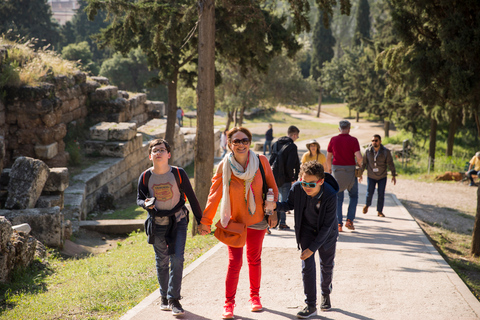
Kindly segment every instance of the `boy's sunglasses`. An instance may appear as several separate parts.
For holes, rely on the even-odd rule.
[[[322,181],[322,179],[320,179],[316,182],[310,182],[310,183],[308,182],[300,181],[301,186],[311,188],[315,188],[320,181]]]
[[[243,138],[245,139],[236,139],[232,140],[232,144],[234,145],[238,145],[242,144],[244,145],[248,145],[250,144],[250,140],[247,138]]]

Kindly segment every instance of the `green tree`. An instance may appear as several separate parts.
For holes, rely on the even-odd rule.
[[[480,62],[478,58],[480,51],[480,3],[476,1],[457,1],[453,7],[450,1],[426,0],[417,1],[409,0],[393,0],[392,18],[400,41],[398,45],[385,51],[379,58],[390,74],[390,90],[400,87],[411,89],[418,95],[419,102],[432,117],[432,131],[435,127],[436,117],[441,114],[438,109],[460,113],[464,110],[468,113],[478,117],[480,102]],[[480,255],[480,205],[477,210],[472,242],[472,254]],[[435,153],[435,141],[430,141],[429,155],[434,159]],[[431,132],[431,139],[435,138],[435,134]]]
[[[148,69],[147,56],[142,52],[140,48],[132,50],[125,56],[119,53],[116,54],[111,58],[104,61],[100,69],[99,75],[109,78],[110,82],[122,90],[126,90],[136,92],[146,92],[149,99],[152,100],[166,100],[166,90],[164,86],[156,86],[152,88],[149,88],[149,82],[151,78],[156,76],[158,71]]]
[[[353,46],[360,46],[362,42],[362,39],[370,39],[370,31],[371,27],[370,16],[370,6],[368,0],[360,0],[358,6],[356,14],[356,22],[354,34],[352,42]]]
[[[88,42],[84,41],[83,42],[70,44],[62,49],[62,57],[68,60],[75,61],[79,61],[83,68],[94,75],[98,75],[99,68],[92,60],[93,55],[92,54]]]
[[[319,12],[319,18],[315,26],[313,33],[313,40],[312,38],[313,49],[311,67],[311,74],[314,80],[318,82],[318,102],[317,117],[320,117],[323,89],[321,81],[321,69],[324,63],[330,61],[334,56],[334,51],[335,39],[332,34],[332,30],[330,29],[329,24],[326,25],[324,18],[324,14],[321,9]]]
[[[32,43],[38,48],[43,47],[49,44],[55,46],[60,42],[61,38],[58,24],[52,20],[52,15],[51,8],[47,0],[16,0],[14,1],[0,1],[0,34],[3,34],[10,39],[15,40],[17,36],[24,38],[28,40],[34,38],[38,39]]]

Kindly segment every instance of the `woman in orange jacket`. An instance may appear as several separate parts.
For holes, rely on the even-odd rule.
[[[198,229],[201,236],[211,232],[211,226],[219,204],[221,203],[221,224],[225,228],[230,220],[246,224],[246,253],[249,267],[251,312],[262,310],[259,293],[261,278],[261,256],[263,240],[268,226],[273,227],[278,223],[276,213],[265,215],[263,200],[263,181],[259,165],[263,166],[268,187],[273,189],[275,202],[278,198],[278,190],[267,158],[262,155],[257,156],[254,152],[250,151],[252,136],[248,129],[241,127],[231,129],[227,134],[228,147],[232,152],[223,158],[213,178],[207,203]],[[236,293],[240,270],[242,265],[243,247],[239,248],[228,246],[229,261],[226,279],[225,302],[223,319],[232,319]]]

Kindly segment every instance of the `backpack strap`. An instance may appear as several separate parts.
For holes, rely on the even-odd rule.
[[[180,197],[184,196],[183,197],[186,202],[186,196],[184,192],[183,193],[182,182],[182,178],[178,167],[174,166],[170,166],[173,168],[171,170],[175,178],[178,188],[180,192]]]
[[[268,191],[268,186],[266,182],[265,172],[263,166],[263,165],[260,159],[258,154],[257,153],[257,157],[259,161],[259,167],[263,181],[263,184],[262,188],[263,192],[263,201],[265,205],[266,196]]]
[[[148,184],[150,177],[152,173],[150,170],[151,169],[149,169],[145,170],[142,174],[143,175],[142,178],[142,182],[144,186],[148,188]]]

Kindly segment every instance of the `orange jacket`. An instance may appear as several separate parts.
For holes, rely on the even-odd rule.
[[[251,216],[248,212],[247,204],[245,199],[244,180],[237,178],[233,173],[231,176],[230,187],[229,194],[230,192],[231,213],[232,219],[237,222],[245,223],[247,227],[258,223],[264,219],[264,212],[262,194],[263,183],[260,169],[258,169],[251,185],[252,187],[256,205],[255,213]],[[223,194],[223,183],[222,179],[223,167],[223,161],[218,166],[217,171],[212,180],[212,184],[210,190],[206,207],[201,220],[201,224],[208,225],[212,225],[215,215]],[[260,161],[264,169],[268,188],[272,188],[274,192],[276,202],[278,199],[278,191],[272,171],[267,158],[263,155],[259,155]]]

